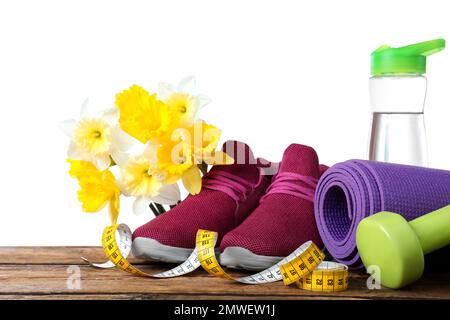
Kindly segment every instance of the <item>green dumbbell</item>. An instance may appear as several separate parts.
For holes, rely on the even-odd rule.
[[[381,284],[386,287],[397,289],[412,283],[420,278],[424,269],[424,255],[450,244],[450,205],[407,222],[400,214],[388,212],[381,212],[368,217],[362,220],[357,227],[356,240],[358,250],[365,267],[367,268],[372,265],[378,266],[380,270]]]

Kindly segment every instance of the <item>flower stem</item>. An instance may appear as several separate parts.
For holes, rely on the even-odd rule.
[[[152,211],[156,217],[166,212],[166,210],[163,205],[160,204],[155,202],[151,202],[149,206]],[[168,210],[172,209],[178,205],[181,201],[178,201],[177,204],[169,206],[170,209]]]
[[[150,203],[149,208],[150,206],[150,208],[156,217],[157,216],[159,215],[159,212],[153,203]]]
[[[164,207],[160,204],[159,203],[155,203],[155,205],[160,215],[161,214],[166,212],[166,211]]]
[[[201,171],[203,176],[208,172],[208,164],[204,162],[201,162],[201,163],[197,165],[200,170]]]

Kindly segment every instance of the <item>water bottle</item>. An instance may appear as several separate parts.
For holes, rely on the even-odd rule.
[[[372,112],[372,118],[369,148],[369,160],[424,166],[428,166],[427,145],[424,118],[424,106],[426,94],[427,80],[424,75],[426,71],[426,57],[445,48],[445,40],[441,39],[428,41],[398,48],[394,48],[384,45],[373,52],[371,56],[371,77],[369,81],[370,101]]]

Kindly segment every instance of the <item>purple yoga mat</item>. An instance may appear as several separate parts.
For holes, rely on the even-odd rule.
[[[318,228],[323,241],[331,255],[338,261],[352,267],[362,267],[356,247],[356,231],[359,221],[365,217],[381,211],[388,211],[401,214],[407,221],[450,204],[450,171],[362,160],[350,160],[335,165],[326,171],[319,181],[315,196],[315,215]]]

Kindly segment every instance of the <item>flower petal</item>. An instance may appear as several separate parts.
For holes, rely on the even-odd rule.
[[[123,180],[122,176],[122,172],[120,172],[119,178],[117,182],[120,189],[121,194],[122,194],[127,197],[128,197],[132,196],[128,189],[126,187]],[[110,170],[114,168],[113,166]]]
[[[177,183],[177,182],[181,177],[181,175],[175,174],[169,175],[166,173],[165,175],[164,173],[164,178],[163,182],[168,185]]]
[[[141,142],[129,135],[125,132],[118,126],[117,126],[113,129],[112,134],[112,139],[113,147],[121,151],[127,151],[138,145],[141,146],[142,144]]]
[[[83,160],[88,161],[90,160],[90,156],[84,152],[73,142],[71,142],[68,149],[67,155],[70,160]]]
[[[200,171],[196,165],[192,165],[182,176],[182,181],[184,186],[188,192],[194,195],[198,194],[201,190],[202,182]]]
[[[169,98],[175,91],[175,89],[173,85],[172,84],[164,83],[159,83],[158,90],[158,99],[163,100],[165,100]]]
[[[180,190],[177,184],[172,184],[168,185],[163,185],[158,196],[152,198],[153,201],[160,204],[173,205],[177,204],[179,200],[180,201],[181,197]]]
[[[134,84],[132,87],[116,95],[116,100],[115,104],[120,111],[120,126],[123,130],[143,143],[145,143],[154,138],[168,131],[172,125],[173,117],[172,113],[167,105],[157,98],[156,94],[151,95],[144,89]]]
[[[196,80],[194,76],[188,76],[180,81],[177,87],[177,91],[179,92],[183,92],[188,93],[192,95],[195,95],[196,93]]]
[[[126,152],[122,152],[118,150],[112,149],[111,152],[111,157],[115,164],[116,164],[120,167],[121,167],[125,166],[128,162],[130,158],[130,154]]]
[[[88,97],[82,104],[80,111],[80,116],[81,118],[85,117],[88,113],[90,106],[90,100]]]
[[[92,161],[95,166],[98,170],[103,171],[107,169],[111,164],[111,159],[108,153],[105,155],[93,157]]]
[[[113,198],[110,203],[109,206],[109,215],[111,220],[111,224],[113,225],[117,224],[117,221],[120,210],[120,203],[119,196],[116,197],[118,198]]]
[[[151,199],[144,197],[137,197],[134,202],[133,205],[133,211],[135,215],[140,215],[151,211],[149,207],[151,202],[152,202]]]
[[[59,126],[60,130],[70,138],[72,138],[72,134],[74,129],[76,125],[76,120],[74,119],[68,119],[61,122],[60,122]]]
[[[105,121],[111,126],[113,127],[117,125],[119,121],[120,113],[120,111],[116,108],[111,108],[101,112],[101,118]]]
[[[157,161],[157,153],[158,145],[150,141],[146,143],[145,148],[143,151],[142,156],[149,160],[151,164]]]
[[[89,188],[83,188],[78,191],[78,199],[82,204],[82,210],[85,212],[93,213],[101,210],[107,205],[108,201],[101,195],[97,194],[96,192]]]
[[[198,96],[197,94],[198,104],[198,108],[201,109],[210,103],[211,103],[211,99],[205,95],[201,94],[199,94]]]

